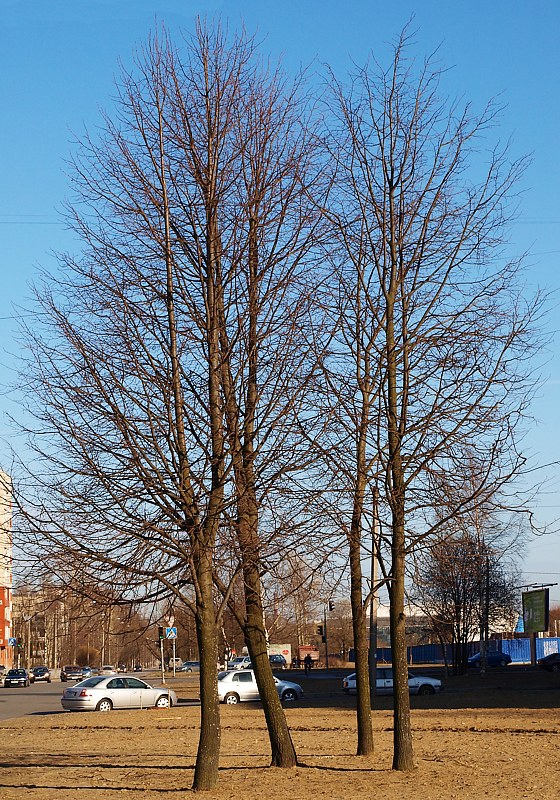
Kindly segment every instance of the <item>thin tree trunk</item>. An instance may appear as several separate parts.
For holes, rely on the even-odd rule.
[[[363,511],[363,490],[356,493],[355,506],[351,527],[349,548],[350,566],[352,620],[354,640],[356,673],[357,707],[357,755],[364,756],[372,755],[374,748],[374,744],[371,713],[371,699],[369,679],[368,656],[368,648],[369,644],[367,635],[365,610],[362,593],[361,544],[361,538],[359,533],[360,521]]]
[[[196,612],[196,629],[200,660],[200,681],[201,723],[192,791],[208,791],[214,789],[217,783],[218,775],[221,736],[220,715],[217,691],[217,673],[216,666],[218,662],[217,633],[213,595],[211,558],[205,558],[205,568],[199,570],[198,586],[200,597]]]
[[[277,692],[268,656],[259,570],[259,556],[256,503],[253,490],[240,499],[240,512],[238,524],[239,543],[242,551],[246,614],[244,628],[245,639],[249,652],[265,714],[271,747],[271,766],[289,768],[297,765],[297,757],[280,699]]]
[[[408,683],[408,667],[406,655],[406,638],[404,605],[405,591],[405,487],[401,449],[402,433],[405,426],[407,372],[406,355],[401,366],[397,357],[395,327],[395,300],[398,290],[398,261],[396,251],[395,215],[392,189],[390,195],[391,216],[393,223],[391,230],[391,276],[387,298],[386,334],[389,470],[391,490],[392,524],[392,560],[390,592],[390,625],[393,669],[394,703],[394,745],[393,768],[404,771],[413,769],[413,752]],[[398,378],[399,365],[401,369],[402,393],[399,403]],[[406,334],[402,330],[403,341]]]
[[[245,638],[259,689],[268,730],[271,748],[271,765],[276,767],[289,768],[297,765],[296,753],[273,677],[268,656],[265,634],[262,621],[262,603],[258,601],[257,596],[258,588],[253,584],[260,583],[254,571],[249,569],[244,572],[246,582],[252,582],[253,586],[246,583],[246,615]]]
[[[406,655],[406,640],[404,598],[404,550],[402,546],[402,536],[397,535],[397,540],[393,545],[393,578],[390,594],[390,624],[393,670],[394,714],[394,739],[393,770],[409,771],[414,768],[413,758],[412,735],[410,716],[410,701],[408,685],[408,667]]]

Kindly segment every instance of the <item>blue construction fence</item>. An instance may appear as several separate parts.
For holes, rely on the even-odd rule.
[[[508,653],[511,657],[513,663],[531,663],[530,638],[517,638],[513,639],[492,640],[489,645],[490,650]],[[443,664],[445,660],[442,653],[442,647],[438,644],[412,646],[407,648],[408,662],[412,664],[428,663]],[[536,638],[536,655],[538,659],[555,652],[560,652],[560,637]],[[377,648],[377,663],[391,663],[391,648]],[[469,646],[469,656],[480,651],[480,642],[472,642]],[[447,654],[448,662],[452,662],[452,653],[451,646],[447,644]],[[352,648],[349,653],[348,661],[354,661],[354,652]]]

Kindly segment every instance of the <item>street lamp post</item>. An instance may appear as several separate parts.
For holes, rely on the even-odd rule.
[[[26,666],[28,669],[30,665],[31,655],[31,623],[32,615],[24,615],[23,618],[26,624],[25,643],[26,662]]]

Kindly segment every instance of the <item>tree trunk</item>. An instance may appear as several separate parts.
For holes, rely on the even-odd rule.
[[[218,662],[217,633],[212,586],[211,559],[208,568],[198,578],[199,600],[196,616],[196,628],[200,659],[200,684],[201,718],[199,741],[192,790],[197,791],[208,791],[214,789],[218,781],[218,774],[221,734],[219,705],[217,691],[217,673],[216,666]]]
[[[406,637],[404,604],[405,590],[405,480],[401,448],[403,432],[406,428],[406,388],[409,377],[405,350],[398,361],[395,331],[395,303],[399,288],[399,268],[396,250],[395,226],[391,227],[391,276],[387,298],[386,344],[388,404],[387,412],[388,423],[389,466],[392,518],[392,534],[391,549],[392,557],[390,593],[390,625],[393,669],[394,703],[394,745],[393,768],[400,770],[413,770],[413,753],[408,684],[408,667],[406,653]],[[395,219],[394,199],[392,190],[390,196],[391,218]],[[406,341],[406,331],[400,330],[401,338]],[[400,401],[398,387],[400,379],[402,385]]]
[[[366,626],[366,617],[362,594],[362,580],[360,538],[357,532],[357,521],[355,513],[352,523],[349,552],[350,558],[351,598],[353,632],[354,638],[356,676],[357,706],[357,755],[363,756],[372,755],[374,747],[371,713],[371,699],[369,679],[368,654],[368,642]]]
[[[408,667],[406,655],[404,596],[404,548],[402,547],[403,535],[399,536],[397,531],[397,542],[393,544],[393,578],[390,594],[390,625],[392,652],[394,705],[394,738],[393,770],[409,771],[414,768],[413,757],[412,732],[410,718],[410,702],[408,684]]]
[[[273,676],[268,654],[261,593],[261,585],[258,567],[259,563],[259,552],[256,528],[257,521],[256,506],[256,498],[240,497],[239,540],[242,552],[246,613],[244,633],[265,714],[271,747],[271,765],[286,768],[297,766],[297,757]],[[247,506],[253,508],[252,513]]]

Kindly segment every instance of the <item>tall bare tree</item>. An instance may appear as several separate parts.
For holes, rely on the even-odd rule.
[[[195,615],[201,664],[202,726],[193,788],[210,789],[217,780],[219,737],[216,672],[219,619],[232,590],[220,580],[215,556],[217,536],[239,557],[246,599],[240,620],[253,661],[269,729],[274,766],[294,766],[296,757],[267,656],[260,580],[265,557],[278,558],[278,546],[271,543],[279,526],[263,524],[262,517],[274,517],[272,493],[288,497],[288,473],[299,469],[296,413],[303,389],[313,372],[310,342],[312,265],[317,225],[322,221],[311,195],[319,187],[320,159],[305,122],[309,114],[297,80],[291,87],[278,70],[270,73],[259,63],[253,41],[243,34],[230,39],[223,29],[200,25],[180,53],[164,33],[153,38],[139,57],[135,72],[122,74],[117,115],[107,119],[102,142],[86,135],[72,169],[77,198],[69,213],[84,246],[81,257],[62,256],[61,276],[47,276],[37,291],[41,312],[26,331],[36,403],[29,406],[37,422],[31,445],[46,470],[29,474],[30,483],[41,487],[35,503],[21,482],[29,525],[68,552],[82,555],[83,585],[105,580],[125,598],[182,601]],[[51,432],[46,447],[40,434]],[[216,586],[224,591],[217,602]]]
[[[235,531],[241,559],[245,592],[245,607],[242,625],[271,734],[273,764],[283,766],[297,763],[276,690],[268,658],[261,575],[278,544],[273,544],[283,526],[273,525],[272,545],[269,538],[270,528],[263,519],[273,511],[273,497],[288,504],[290,476],[303,470],[305,440],[298,432],[298,412],[314,369],[313,348],[313,284],[317,282],[314,254],[321,217],[310,195],[320,192],[321,161],[298,81],[291,87],[279,71],[270,74],[260,73],[245,90],[246,113],[239,116],[240,184],[236,242],[228,256],[228,266],[236,275],[226,286],[221,334],[225,426],[232,462],[235,508]],[[290,536],[282,536],[280,547],[284,555],[290,548]]]
[[[73,165],[73,182],[77,197],[69,216],[84,246],[80,257],[61,256],[61,274],[46,276],[36,292],[41,309],[33,327],[26,328],[34,393],[29,410],[38,423],[30,444],[43,468],[33,469],[22,507],[38,537],[72,554],[84,588],[106,582],[121,599],[181,598],[195,614],[201,665],[202,720],[193,789],[212,789],[217,779],[220,733],[216,681],[218,608],[214,597],[212,556],[220,518],[224,507],[225,454],[220,383],[219,313],[214,292],[216,277],[215,196],[228,177],[218,170],[207,138],[193,143],[191,122],[181,128],[179,112],[185,103],[179,65],[170,42],[154,38],[138,59],[136,76],[122,74],[116,122],[107,117],[102,142],[86,136]],[[230,96],[239,90],[235,79],[245,54],[233,49],[224,77]],[[204,77],[203,62],[189,77],[193,86]]]
[[[405,771],[414,768],[407,675],[404,603],[407,557],[445,525],[446,519],[430,519],[433,483],[445,478],[449,499],[448,519],[482,503],[519,470],[523,462],[517,446],[517,432],[527,406],[531,385],[531,359],[537,343],[533,332],[542,298],[526,297],[520,278],[520,262],[507,258],[504,228],[515,212],[515,187],[524,167],[524,160],[509,162],[507,147],[486,145],[488,130],[496,124],[497,108],[491,103],[481,114],[439,97],[440,72],[429,61],[417,68],[409,58],[410,49],[406,30],[398,41],[389,69],[369,65],[356,70],[348,87],[332,80],[330,152],[337,169],[336,189],[326,212],[339,236],[334,273],[343,288],[335,287],[336,296],[350,296],[358,285],[367,328],[341,313],[337,342],[342,343],[363,387],[366,351],[370,365],[367,374],[377,405],[376,414],[356,416],[354,441],[360,442],[360,427],[366,421],[378,462],[372,462],[371,477],[378,473],[384,536],[381,541],[382,566],[390,598],[390,621],[395,688],[393,768]],[[480,456],[468,496],[459,491],[463,461],[472,450]]]

